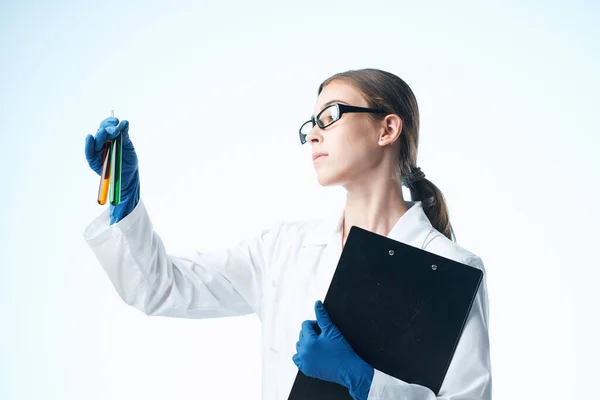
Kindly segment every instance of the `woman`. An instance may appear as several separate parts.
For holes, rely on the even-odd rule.
[[[106,140],[123,135],[122,201],[89,225],[84,236],[123,300],[149,315],[194,318],[222,317],[256,313],[263,325],[263,399],[287,399],[298,369],[307,375],[345,385],[355,399],[436,399],[435,394],[427,388],[399,380],[373,368],[356,355],[330,320],[319,299],[324,298],[351,226],[356,226],[484,270],[481,258],[455,244],[442,193],[425,176],[416,164],[419,128],[419,113],[415,97],[406,83],[393,74],[372,68],[336,74],[320,85],[314,116],[300,128],[300,142],[310,144],[319,183],[324,186],[341,185],[347,190],[346,205],[338,217],[296,222],[283,222],[225,251],[196,253],[192,258],[167,254],[140,197],[136,154],[128,134],[129,122],[110,117],[102,122],[96,136],[88,135],[86,142],[86,157],[93,171],[100,172],[102,147]],[[487,289],[485,275],[437,399],[491,399],[491,370],[489,354]],[[402,183],[410,189],[412,201],[404,200],[401,188]],[[315,323],[320,325],[322,333],[316,334]]]

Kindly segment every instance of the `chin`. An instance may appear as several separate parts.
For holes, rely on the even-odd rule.
[[[317,173],[317,180],[319,184],[320,185],[324,187],[337,186],[341,185],[342,181],[341,177],[337,174],[336,174]]]

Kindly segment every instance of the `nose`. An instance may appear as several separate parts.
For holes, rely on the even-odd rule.
[[[310,143],[318,143],[322,142],[323,138],[321,133],[321,129],[317,126],[315,125],[310,132],[306,137],[306,141]]]

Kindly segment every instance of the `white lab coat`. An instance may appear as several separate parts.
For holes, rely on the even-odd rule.
[[[262,399],[267,400],[286,400],[298,370],[292,360],[302,321],[314,318],[314,302],[324,299],[342,250],[340,229],[343,213],[332,218],[314,219],[306,221],[281,223],[224,251],[198,252],[188,258],[168,253],[153,227],[144,204],[141,200],[132,213],[116,224],[110,226],[108,209],[87,227],[83,235],[123,301],[149,315],[191,318],[209,318],[256,313],[262,324]],[[491,400],[491,369],[489,351],[487,289],[485,276],[477,295],[451,364],[437,399],[454,400]],[[484,270],[481,259],[448,239],[432,227],[419,202],[408,202],[409,209],[398,221],[387,237]],[[396,399],[417,400],[436,400],[434,393],[425,387],[404,382],[376,369],[368,400]]]

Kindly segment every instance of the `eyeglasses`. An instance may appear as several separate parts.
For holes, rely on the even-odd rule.
[[[339,120],[344,113],[373,113],[380,114],[386,112],[378,109],[351,106],[337,103],[335,103],[324,108],[317,116],[312,118],[301,125],[299,132],[301,144],[305,144],[307,135],[311,132],[315,125],[319,126],[319,128],[324,129]]]

